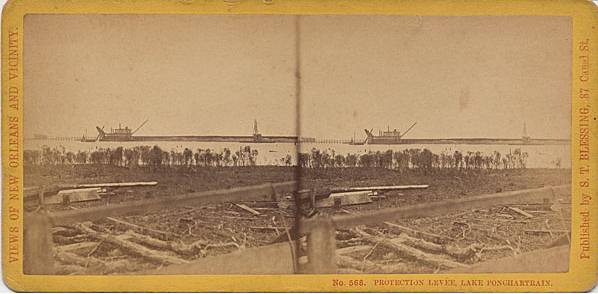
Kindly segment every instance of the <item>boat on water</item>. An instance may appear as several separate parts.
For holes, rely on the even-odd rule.
[[[566,145],[570,144],[570,140],[566,139],[547,139],[531,138],[527,133],[527,129],[524,122],[523,135],[521,138],[428,138],[417,139],[403,138],[407,133],[413,129],[417,122],[415,122],[403,133],[396,129],[391,130],[388,126],[386,131],[379,130],[378,135],[374,135],[373,129],[369,130],[365,129],[366,139],[361,142],[352,141],[351,145],[370,145],[423,144],[460,144],[483,145]]]
[[[254,131],[253,135],[237,136],[233,135],[229,136],[223,135],[189,135],[155,136],[144,136],[134,135],[149,121],[147,120],[134,130],[126,126],[122,127],[119,123],[119,128],[114,128],[109,131],[105,131],[103,127],[96,126],[98,133],[97,138],[89,138],[85,136],[82,137],[81,142],[119,142],[142,141],[166,141],[177,142],[181,141],[204,142],[230,142],[253,143],[298,143],[298,136],[266,136],[259,133],[257,126],[257,121],[254,121]]]

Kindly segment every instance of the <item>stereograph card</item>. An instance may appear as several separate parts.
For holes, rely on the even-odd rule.
[[[11,0],[4,6],[2,28],[2,78],[3,268],[5,284],[15,291],[340,292],[493,292],[589,291],[595,284],[597,276],[597,113],[598,10],[591,1],[290,1],[286,0],[242,1],[155,0],[128,1]]]

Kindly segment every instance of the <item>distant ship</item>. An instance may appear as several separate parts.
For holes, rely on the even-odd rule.
[[[403,133],[396,129],[391,130],[388,126],[386,131],[378,130],[378,135],[374,135],[373,129],[367,130],[365,128],[366,138],[363,142],[355,142],[353,139],[350,144],[355,145],[375,145],[416,144],[459,144],[494,145],[565,145],[570,144],[570,140],[566,139],[540,139],[532,138],[528,135],[525,121],[523,127],[523,134],[521,138],[446,138],[414,139],[404,138],[407,133],[413,129],[417,122],[415,122]]]
[[[120,123],[118,128],[112,129],[108,132],[104,130],[104,127],[96,127],[98,134],[96,138],[89,138],[85,136],[82,137],[81,142],[116,142],[139,141],[170,141],[174,142],[181,141],[210,142],[233,142],[256,143],[298,143],[298,136],[266,136],[259,133],[257,125],[257,120],[254,120],[254,131],[253,135],[239,136],[228,136],[216,135],[212,136],[200,135],[193,135],[187,136],[183,135],[151,136],[138,136],[134,134],[149,121],[147,120],[134,130],[126,126],[122,127]]]
[[[365,131],[367,136],[365,140],[364,144],[399,144],[402,142],[402,138],[418,123],[414,122],[405,132],[402,133],[396,129],[391,131],[389,126],[386,131],[379,131],[379,135],[377,136],[373,134],[373,129],[367,130],[366,128]]]

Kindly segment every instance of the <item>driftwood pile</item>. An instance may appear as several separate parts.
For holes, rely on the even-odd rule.
[[[416,231],[399,229],[392,233],[384,234],[374,229],[366,227],[359,227],[344,231],[337,231],[337,264],[340,273],[413,273],[413,268],[404,261],[418,262],[437,269],[448,269],[464,267],[475,260],[481,245],[474,244],[465,248],[459,248],[446,243],[437,243],[433,241],[449,241],[438,236],[430,235],[423,235]],[[392,223],[388,223],[390,227],[403,227]]]
[[[273,205],[250,203],[224,203],[220,205],[194,208],[189,207],[163,212],[125,218],[108,217],[100,223],[81,223],[71,226],[57,227],[53,228],[52,235],[54,243],[55,269],[58,274],[114,274],[131,273],[153,269],[174,264],[184,264],[203,257],[227,253],[244,248],[264,245],[286,233],[292,223],[284,218],[289,213],[270,207],[262,207]]]
[[[481,261],[517,255],[526,252],[566,244],[569,237],[569,212],[561,207],[543,203],[506,205],[492,208],[458,212],[437,217],[406,219],[394,222],[386,222],[374,227],[363,226],[347,230],[338,230],[336,235],[337,243],[337,265],[340,273],[429,273],[464,268]],[[341,213],[355,213],[344,208]]]

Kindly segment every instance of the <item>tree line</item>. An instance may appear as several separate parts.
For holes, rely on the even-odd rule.
[[[422,149],[414,148],[397,151],[390,150],[384,151],[369,152],[364,154],[338,154],[332,149],[322,151],[318,149],[314,148],[308,153],[300,153],[298,157],[298,166],[306,168],[351,167],[377,167],[397,170],[402,171],[412,169],[430,170],[435,169],[513,169],[526,168],[528,156],[528,152],[523,152],[518,148],[503,155],[499,152],[495,151],[491,154],[484,154],[479,151],[468,151],[463,153],[459,151],[455,151],[451,153],[442,152],[438,154],[432,152],[426,148]]]
[[[108,165],[123,167],[148,166],[150,167],[195,166],[205,167],[256,166],[259,152],[247,145],[234,152],[228,148],[218,151],[207,149],[198,149],[194,151],[190,149],[165,151],[158,146],[138,146],[131,148],[118,147],[114,148],[100,148],[93,151],[80,151],[76,152],[66,151],[64,147],[54,148],[43,146],[41,150],[24,150],[24,164],[43,166],[85,164]],[[521,169],[527,166],[528,153],[517,148],[504,155],[497,151],[490,154],[485,154],[479,151],[459,152],[461,151],[434,153],[428,149],[413,148],[397,151],[392,150],[371,152],[362,154],[348,153],[344,155],[337,153],[334,149],[321,150],[314,148],[309,152],[298,153],[296,165],[303,168],[366,167],[376,167],[403,171],[413,169],[425,170],[442,169]],[[294,165],[291,155],[287,155],[278,160],[277,165],[289,166]],[[560,160],[555,166],[560,169]]]
[[[194,151],[188,148],[181,151],[177,150],[165,151],[156,145],[152,147],[148,146],[138,146],[131,148],[118,147],[114,148],[100,148],[93,151],[77,151],[79,152],[66,151],[64,147],[58,148],[51,148],[43,145],[41,150],[24,150],[24,160],[25,164],[46,166],[57,165],[91,164],[102,165],[110,165],[122,167],[145,166],[155,167],[170,166],[255,166],[259,154],[258,150],[254,149],[246,145],[233,153],[228,147],[219,152],[209,149],[198,149]]]

